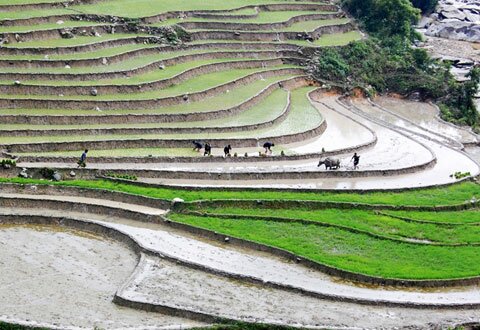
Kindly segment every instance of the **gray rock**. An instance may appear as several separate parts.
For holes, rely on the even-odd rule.
[[[408,99],[412,101],[420,101],[421,99],[421,94],[418,92],[412,92],[412,93],[408,95]]]
[[[98,93],[97,89],[93,88],[90,92],[91,96],[97,96],[98,94]]]
[[[72,171],[69,173],[70,177],[76,177],[76,173],[73,171]]]
[[[65,39],[70,39],[74,38],[74,34],[73,33],[70,29],[63,29],[61,30],[60,31],[60,36]]]
[[[62,180],[62,176],[59,172],[55,171],[52,177],[54,181],[60,181]]]

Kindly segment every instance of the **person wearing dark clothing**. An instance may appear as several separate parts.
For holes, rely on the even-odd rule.
[[[353,157],[352,157],[354,168],[355,169],[357,169],[359,164],[360,156],[358,155],[356,154],[358,153],[354,153]]]
[[[197,141],[192,141],[192,142],[194,146],[193,150],[199,152],[203,147],[202,143]]]
[[[88,149],[85,149],[85,150],[82,154],[78,162],[78,167],[86,167],[86,160],[88,152]]]
[[[204,156],[210,156],[211,154],[211,147],[209,143],[206,143],[204,149]]]
[[[224,153],[225,157],[230,156],[230,154],[232,149],[231,145],[228,145],[224,147]]]
[[[272,153],[271,147],[275,146],[275,144],[270,142],[266,142],[263,144],[263,148],[265,148],[265,154]]]

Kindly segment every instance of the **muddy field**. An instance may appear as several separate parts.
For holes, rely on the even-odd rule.
[[[60,328],[71,328],[148,329],[199,325],[194,321],[131,309],[118,306],[111,301],[118,288],[131,274],[137,264],[137,256],[125,246],[110,240],[94,235],[72,230],[65,230],[48,226],[13,226],[1,225],[0,230],[0,299],[3,303],[0,314],[2,320],[34,325],[43,324]]]

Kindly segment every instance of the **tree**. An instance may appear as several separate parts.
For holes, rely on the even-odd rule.
[[[414,7],[418,8],[423,12],[421,13],[427,14],[431,13],[435,8],[438,2],[438,0],[411,0],[412,3]]]
[[[420,15],[420,9],[414,8],[410,0],[343,0],[343,7],[354,16],[360,19],[370,33],[378,34],[384,37],[388,37],[397,35],[412,40],[417,37],[412,25],[418,22]]]

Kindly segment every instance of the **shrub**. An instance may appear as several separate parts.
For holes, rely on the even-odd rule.
[[[2,159],[0,162],[0,166],[1,166],[5,168],[9,166],[12,167],[16,167],[16,161],[11,159]]]
[[[53,169],[44,167],[40,171],[40,173],[42,177],[48,180],[52,180],[55,173],[55,171]]]

